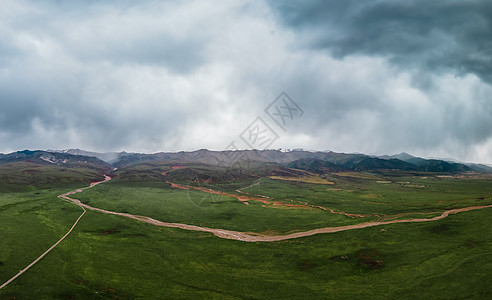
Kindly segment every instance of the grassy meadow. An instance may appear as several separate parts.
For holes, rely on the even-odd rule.
[[[159,227],[126,218],[88,211],[72,234],[39,263],[0,292],[0,299],[187,299],[193,298],[238,299],[279,298],[376,299],[396,298],[401,299],[429,298],[436,299],[483,299],[492,297],[490,278],[492,271],[492,208],[452,215],[438,222],[395,224],[269,243],[265,242],[251,243],[221,239],[211,234]],[[248,193],[266,195],[283,202],[301,201],[346,212],[380,215],[363,218],[352,218],[316,209],[300,209],[278,208],[253,202],[247,205],[228,197],[204,198],[207,202],[197,206],[192,197],[204,197],[203,192],[172,189],[164,182],[124,182],[115,180],[75,196],[90,205],[111,210],[149,216],[160,220],[236,230],[272,233],[284,233],[320,227],[345,225],[381,218],[382,214],[390,215],[412,212],[430,213],[448,209],[489,203],[492,186],[489,179],[474,179],[427,177],[358,177],[333,175],[326,180],[335,182],[331,185],[262,178],[260,184],[243,190]],[[73,189],[73,184],[65,187],[47,188],[27,187],[22,191],[7,191],[0,194],[0,282],[4,282],[36,258],[64,234],[82,211],[79,207],[57,198],[58,194]],[[248,180],[233,187],[248,186],[256,181]]]

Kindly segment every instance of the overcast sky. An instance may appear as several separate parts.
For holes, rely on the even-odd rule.
[[[379,154],[392,154],[404,151],[416,155],[459,159],[464,161],[492,163],[492,2],[485,0],[373,0],[225,1],[221,0],[173,1],[113,1],[1,0],[0,5],[0,153],[24,149],[54,149],[79,148],[96,151],[126,151],[149,152],[207,149],[222,150],[234,141],[235,147],[246,149],[252,146],[250,130],[266,128],[270,134],[258,148],[298,148]],[[285,97],[270,105],[284,91],[294,102]]]

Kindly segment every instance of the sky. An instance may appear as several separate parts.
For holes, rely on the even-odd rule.
[[[294,149],[381,154],[409,153],[425,157],[453,158],[461,161],[492,163],[492,2],[484,0],[379,0],[281,1],[255,0],[117,1],[1,0],[0,5],[0,153],[26,149],[57,149],[78,148],[96,151],[156,152],[206,149]]]

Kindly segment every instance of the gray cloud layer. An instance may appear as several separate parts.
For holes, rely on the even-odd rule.
[[[382,91],[367,94],[367,78],[355,83],[362,93],[358,95],[340,97],[329,89],[318,91],[317,95],[327,95],[320,102],[330,102],[335,113],[329,119],[335,118],[340,114],[355,113],[364,119],[364,115],[377,116],[377,130],[370,131],[372,141],[382,138],[378,143],[388,149],[397,144],[407,148],[434,149],[443,147],[462,154],[468,152],[472,145],[481,145],[481,150],[490,153],[490,139],[492,135],[492,96],[490,86],[492,79],[492,4],[488,1],[430,1],[420,0],[374,1],[340,0],[324,1],[308,0],[304,1],[269,1],[281,23],[294,31],[299,40],[298,47],[327,54],[342,60],[350,60],[356,57],[366,57],[381,58],[397,68],[389,71],[394,77],[405,73],[410,77],[405,94],[389,95]],[[372,83],[375,87],[384,89],[391,86],[390,80],[384,83],[376,81]],[[377,68],[371,72],[377,79],[381,74]],[[342,128],[349,126],[347,122],[342,122]]]
[[[305,111],[304,116],[285,131],[271,124],[281,137],[272,147],[324,149],[378,153],[410,152],[422,155],[447,156],[467,160],[492,162],[492,110],[490,78],[490,43],[488,39],[490,5],[483,1],[306,1],[263,2],[257,1],[117,1],[21,1],[5,0],[0,5],[0,152],[29,148],[86,148],[90,150],[165,151],[205,148],[223,149],[258,116],[269,119],[262,111],[282,91],[286,91]]]
[[[391,62],[407,67],[414,67],[434,71],[450,71],[459,74],[473,73],[490,83],[492,79],[492,62],[491,58],[492,48],[492,2],[485,0],[470,1],[386,0],[359,1],[355,0],[339,0],[323,1],[315,0],[299,1],[291,0],[289,1],[270,1],[271,5],[277,10],[277,14],[286,25],[305,33],[308,37],[309,46],[315,49],[326,49],[338,57],[356,54],[380,56],[387,57]]]

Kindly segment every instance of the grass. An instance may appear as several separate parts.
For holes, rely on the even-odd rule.
[[[373,174],[364,172],[336,172],[338,173],[334,173],[333,176],[340,177],[360,178],[361,179],[373,179],[377,180],[381,178]]]
[[[287,203],[292,200],[306,202],[313,205],[318,205],[350,213],[389,215],[415,212],[419,213],[440,211],[469,206],[491,204],[492,186],[489,179],[422,178],[418,177],[390,178],[391,183],[387,184],[377,183],[381,180],[372,180],[344,177],[346,178],[334,178],[335,185],[327,187],[323,185],[309,184],[262,179],[261,183],[246,190],[254,194],[262,194]]]
[[[326,179],[316,176],[304,176],[300,177],[280,176],[269,176],[270,179],[278,180],[293,181],[294,181],[317,184],[327,184],[331,185],[335,183],[334,182],[326,180]]]
[[[0,165],[0,193],[17,192],[25,191],[26,187],[32,190],[39,188],[48,188],[87,185],[93,180],[98,179],[102,181],[103,177],[98,170],[87,168],[67,168],[54,165],[41,165],[29,162],[13,162]]]
[[[50,190],[39,190],[21,193],[6,193],[0,194],[0,260],[3,264],[0,273],[0,280],[2,283],[18,271],[26,266],[47,249],[67,231],[75,220],[82,212],[80,208],[58,199],[55,197],[64,190],[58,189]]]
[[[248,243],[217,238],[211,234],[159,227],[121,217],[88,211],[72,234],[37,265],[0,292],[0,299],[130,299],[207,298],[230,299],[253,298],[404,299],[426,298],[439,299],[483,299],[492,297],[492,289],[489,278],[492,273],[492,219],[491,208],[452,215],[438,222],[395,224],[315,236],[272,243]],[[230,198],[208,199],[198,205],[192,201],[203,197],[203,193],[196,192],[189,197],[186,191],[172,189],[162,182],[120,182],[116,180],[78,194],[77,198],[97,207],[146,215],[165,221],[178,222],[245,231],[267,231],[283,232],[325,224],[342,224],[359,220],[318,210],[278,209],[252,203],[248,206]],[[300,200],[353,213],[385,213],[425,212],[430,216],[432,211],[489,203],[492,186],[488,180],[478,179],[421,177],[375,178],[336,177],[326,178],[336,184],[328,186],[308,183],[262,179],[260,184],[244,191],[272,196],[279,201]],[[4,282],[37,257],[65,233],[82,211],[79,207],[56,198],[59,193],[75,188],[70,184],[49,189],[25,186],[23,191],[0,193],[0,282]],[[390,184],[378,184],[376,180],[390,180]],[[240,185],[246,186],[254,182],[248,181]]]
[[[89,212],[73,235],[38,265],[0,293],[1,298],[15,297],[28,299],[34,295],[44,295],[44,299],[112,299],[218,298],[223,299],[252,298],[282,298],[379,299],[397,298],[402,299],[428,298],[439,299],[468,298],[486,298],[492,294],[492,289],[487,280],[492,268],[490,257],[492,249],[490,227],[491,213],[484,210],[452,216],[440,223],[422,224],[398,224],[377,228],[371,228],[328,234],[275,243],[248,243],[219,239],[208,234],[158,227],[118,217]]]
[[[250,200],[248,206],[233,198],[222,196],[214,196],[198,191],[189,191],[170,188],[168,184],[163,183],[145,187],[131,186],[119,182],[111,183],[111,182],[87,191],[77,196],[82,201],[92,206],[118,212],[124,212],[152,217],[157,220],[233,230],[255,232],[285,233],[322,227],[347,225],[359,222],[341,215],[327,213],[319,209],[306,209],[302,210],[271,206],[265,207],[262,203]]]

